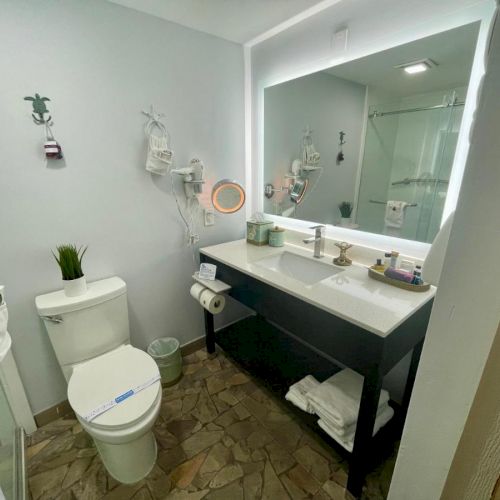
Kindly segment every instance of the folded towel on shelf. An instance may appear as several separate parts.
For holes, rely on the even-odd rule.
[[[360,402],[364,378],[352,370],[347,368],[332,376],[322,383],[311,390],[307,392],[307,399],[324,413],[328,416],[328,418],[338,426],[343,427],[348,427],[357,421],[358,413]],[[382,390],[380,396],[379,403],[379,407],[383,405],[389,401],[389,394],[386,390]]]
[[[307,400],[299,396],[294,393],[287,392],[286,396],[285,394],[285,399],[299,408],[303,411],[312,414],[314,413],[311,408]]]
[[[336,428],[331,426],[329,422],[319,419],[318,424],[326,433],[346,449],[350,452],[352,452],[354,443],[355,431],[356,424],[354,426],[354,430],[350,434],[344,435],[337,434]],[[394,410],[386,404],[383,411],[377,415],[374,426],[373,435],[375,435],[383,426],[387,424],[394,414]]]
[[[284,398],[302,410],[308,413],[314,413],[314,412],[306,395],[311,390],[320,385],[320,384],[312,375],[308,375],[291,386]]]
[[[315,405],[312,402],[311,405],[315,414],[322,420],[327,423],[329,427],[333,430],[340,436],[348,436],[355,433],[357,421],[348,426],[339,426],[335,421],[330,418],[330,415],[323,411],[322,408]],[[388,403],[386,403],[378,407],[376,418],[378,418],[386,411],[388,407]]]
[[[405,210],[408,204],[403,201],[397,201],[391,200],[386,203],[385,217],[384,221],[385,223],[385,227],[400,228],[403,226],[405,215]]]

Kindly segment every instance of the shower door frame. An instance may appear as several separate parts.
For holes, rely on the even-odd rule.
[[[10,405],[8,396],[4,386],[0,385],[0,391],[6,403],[6,409],[13,425],[12,445],[11,443],[12,451],[10,458],[11,461],[12,473],[11,479],[12,483],[12,500],[23,500],[27,498],[26,469],[25,446],[25,433],[22,427],[19,427],[15,419],[14,414]]]

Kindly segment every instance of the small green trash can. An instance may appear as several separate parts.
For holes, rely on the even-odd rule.
[[[156,361],[160,371],[162,384],[173,384],[182,376],[182,360],[179,341],[175,338],[169,337],[162,337],[164,338],[159,338],[150,343],[147,349],[148,354]]]

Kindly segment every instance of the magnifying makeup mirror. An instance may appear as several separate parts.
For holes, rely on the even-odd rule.
[[[302,179],[298,178],[294,183],[291,189],[290,196],[291,201],[297,204],[297,205],[301,203],[307,190],[308,184],[308,178]]]
[[[211,200],[214,207],[217,211],[226,214],[237,212],[245,204],[245,189],[236,181],[228,179],[224,179],[217,182],[214,186],[212,190]]]

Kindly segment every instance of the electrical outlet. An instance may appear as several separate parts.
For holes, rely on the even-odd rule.
[[[204,226],[211,226],[215,225],[215,215],[214,210],[209,208],[205,208],[204,211]]]

